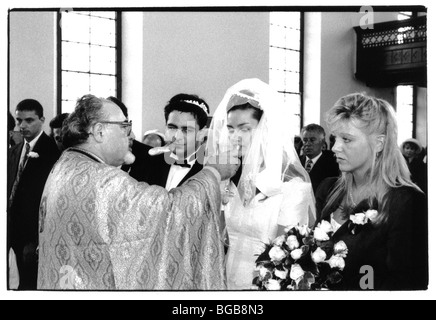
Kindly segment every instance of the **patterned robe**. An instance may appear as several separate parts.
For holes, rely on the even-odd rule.
[[[220,240],[219,223],[220,194],[218,181],[212,171],[205,169],[180,187],[168,192],[163,188],[136,181],[123,171],[94,160],[84,154],[67,149],[56,164],[47,181],[40,207],[40,224],[38,289],[51,290],[67,289],[76,290],[226,290],[224,250]]]

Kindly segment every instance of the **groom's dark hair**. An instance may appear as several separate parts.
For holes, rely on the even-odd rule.
[[[195,95],[180,93],[182,94],[178,94],[171,99],[165,107],[164,112],[166,122],[168,122],[169,115],[174,111],[177,111],[185,113],[191,113],[196,120],[200,130],[204,128],[207,124],[208,120],[208,114],[210,111],[208,104],[202,99]]]

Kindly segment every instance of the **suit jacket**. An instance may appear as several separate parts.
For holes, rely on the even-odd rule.
[[[136,160],[132,165],[126,165],[122,166],[122,170],[129,173],[130,176],[140,182],[145,182],[149,183],[150,177],[151,172],[154,170],[152,164],[152,157],[148,153],[151,147],[140,142],[134,139],[132,147],[132,152],[135,156]]]
[[[13,246],[17,256],[23,247],[31,243],[34,245],[38,243],[38,233],[39,209],[41,198],[47,178],[54,165],[60,156],[60,152],[57,147],[53,139],[42,133],[32,151],[38,154],[39,158],[29,158],[22,174],[16,190],[14,198],[9,208],[8,217],[8,235],[9,245]],[[8,153],[8,199],[9,199],[18,170],[22,150],[24,146],[24,141],[11,148]]]
[[[163,154],[153,157],[152,165],[153,169],[150,175],[150,179],[147,182],[151,185],[158,185],[164,188],[166,187],[167,180],[168,178],[171,165],[166,162],[164,153]],[[196,161],[188,173],[181,181],[178,185],[178,187],[180,186],[203,169],[203,165]]]
[[[428,228],[427,217],[428,211],[426,195],[410,187],[391,188],[386,195],[387,200],[385,207],[391,213],[385,223],[378,225],[367,223],[355,234],[351,233],[352,224],[350,220],[343,224],[333,236],[333,242],[344,241],[349,249],[349,253],[345,260],[345,268],[343,272],[343,281],[334,289],[343,290],[361,290],[360,282],[366,273],[361,271],[362,266],[369,266],[373,268],[374,290],[425,290],[428,285]],[[336,179],[332,178],[324,181],[318,189],[317,200],[318,209],[322,209],[325,205]],[[364,212],[369,209],[379,210],[381,205],[377,203],[370,208],[369,201],[364,200],[354,209],[352,214]],[[318,211],[319,219],[330,221],[331,212],[324,212],[322,217]],[[338,201],[332,210],[336,210],[340,202]]]
[[[321,156],[312,168],[309,174],[311,181],[314,193],[316,194],[316,192],[321,182],[325,179],[329,177],[339,177],[340,173],[339,167],[334,157],[331,153],[327,151],[323,151]],[[300,160],[304,168],[306,164],[306,156],[301,156]]]

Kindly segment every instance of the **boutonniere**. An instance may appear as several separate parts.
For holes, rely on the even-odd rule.
[[[39,158],[39,154],[35,152],[29,152],[28,157],[28,158],[32,158],[34,159]]]
[[[374,221],[377,217],[378,215],[378,211],[376,210],[367,210],[366,212],[358,213],[354,215],[350,215],[350,222],[351,220],[350,226],[350,230],[352,234],[357,234],[362,228],[362,227],[370,222]]]

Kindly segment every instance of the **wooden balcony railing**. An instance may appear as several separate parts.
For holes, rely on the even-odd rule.
[[[357,37],[356,78],[365,82],[368,86],[379,87],[392,87],[398,85],[403,85],[412,84],[426,87],[427,83],[427,29],[426,16],[405,20],[375,24],[373,29],[363,29],[360,27],[354,27]]]

